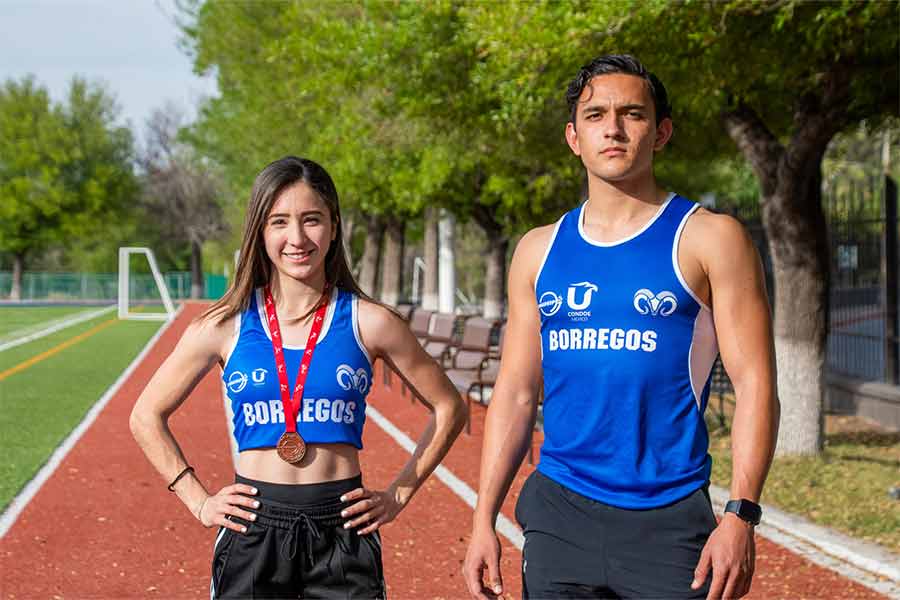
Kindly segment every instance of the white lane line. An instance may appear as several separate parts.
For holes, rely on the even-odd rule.
[[[367,405],[366,416],[374,421],[403,448],[412,455],[417,445],[414,441],[385,417],[371,405]],[[464,482],[440,464],[433,473],[467,504],[474,510],[477,500],[477,493]],[[501,513],[497,516],[496,530],[505,537],[517,548],[522,551],[524,543],[524,537],[519,528]]]
[[[116,306],[109,306],[98,310],[79,313],[72,317],[66,318],[53,324],[49,327],[8,342],[0,344],[0,352],[4,351],[49,335],[66,328],[86,321],[91,320],[104,314],[115,310]]]
[[[892,598],[900,599],[900,570],[896,566],[900,561],[897,556],[881,548],[877,548],[829,529],[816,525],[767,505],[763,505],[763,520],[757,527],[757,533],[818,565],[834,571],[845,577]],[[712,485],[709,489],[711,499],[717,514],[721,514],[730,495],[727,489]]]
[[[175,320],[173,319],[164,324],[147,343],[141,351],[112,385],[91,408],[82,420],[55,450],[48,460],[12,501],[0,517],[0,539],[4,536],[15,522],[20,514],[44,484],[52,475],[71,450],[93,423],[110,400],[114,396],[152,348],[157,341]],[[183,309],[179,308],[175,316]]]

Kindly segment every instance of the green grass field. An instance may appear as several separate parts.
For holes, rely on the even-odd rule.
[[[0,306],[0,342],[9,341],[50,326],[56,322],[77,314],[98,310],[100,307],[70,306],[39,306],[33,307],[11,306]]]
[[[900,550],[900,502],[889,497],[887,491],[891,486],[900,485],[900,433],[868,431],[835,432],[827,433],[824,453],[818,458],[775,458],[765,485],[762,501],[792,513],[804,516],[817,523],[834,528],[852,536],[880,544],[896,552]],[[711,434],[710,452],[713,457],[712,482],[728,489],[731,477],[730,436],[725,428]]]
[[[81,420],[85,414],[127,367],[161,325],[159,321],[119,321],[65,349],[0,381],[0,451],[5,459],[0,464],[0,507],[5,507],[26,482],[31,479],[61,442]],[[7,370],[115,317],[110,313],[0,353],[0,373]],[[51,320],[60,316],[51,312],[42,313]],[[37,315],[30,315],[33,324],[40,323]]]

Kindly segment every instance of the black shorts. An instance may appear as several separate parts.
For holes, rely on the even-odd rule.
[[[348,505],[339,499],[342,494],[361,486],[361,477],[315,484],[293,485],[277,484],[247,479],[238,475],[235,481],[257,487],[260,507],[252,510],[258,515],[254,523],[231,517],[248,528],[244,534],[222,527],[216,539],[212,563],[211,598],[385,598],[385,591],[382,567],[381,542],[378,532],[360,537],[355,530],[344,529],[340,511]]]
[[[525,537],[522,568],[524,598],[705,598],[711,578],[698,590],[691,589],[695,569],[703,547],[716,524],[706,485],[678,502],[660,508],[641,510],[628,510],[607,505],[576,493],[536,471],[525,482],[516,506],[516,518],[523,529]]]

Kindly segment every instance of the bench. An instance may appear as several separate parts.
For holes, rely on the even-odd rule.
[[[434,315],[434,311],[422,309],[418,309],[412,312],[412,316],[410,320],[410,329],[419,341],[421,344],[427,339],[432,317]]]
[[[433,358],[444,367],[444,357],[448,354],[448,350],[453,344],[453,340],[456,316],[452,314],[440,313],[435,313],[431,319],[431,325],[424,343],[423,347],[426,353]]]
[[[496,327],[497,322],[480,318],[472,318],[466,322],[463,337],[456,352],[452,357],[450,365],[445,372],[452,383],[464,396],[468,406],[471,410],[472,394],[477,388],[479,395],[479,402],[486,404],[485,390],[494,386],[499,368],[500,360],[492,351],[492,334]],[[505,327],[501,327],[500,335],[502,344],[502,337]],[[470,432],[470,423],[467,422],[466,432]]]

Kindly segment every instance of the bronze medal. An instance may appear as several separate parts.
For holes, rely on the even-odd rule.
[[[295,430],[291,432],[285,432],[280,438],[277,445],[277,453],[280,458],[289,463],[294,464],[299,463],[305,455],[306,451],[306,445],[303,439]]]

